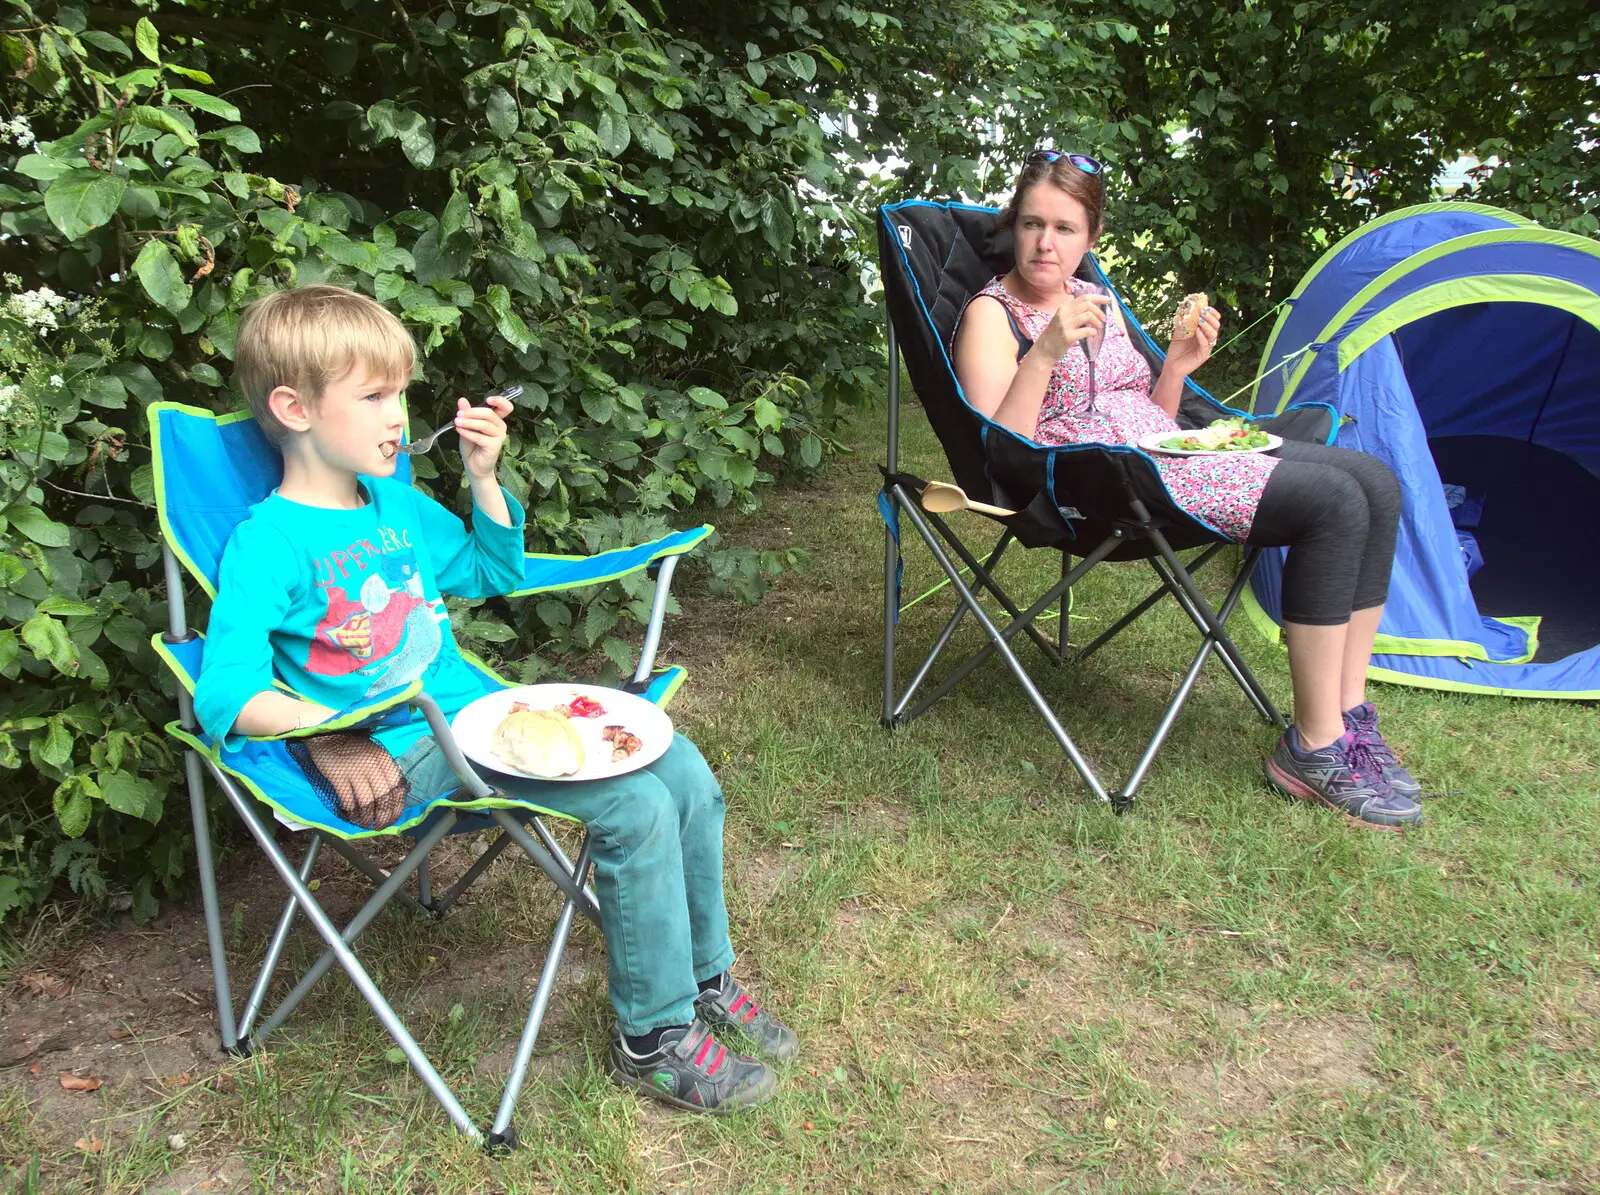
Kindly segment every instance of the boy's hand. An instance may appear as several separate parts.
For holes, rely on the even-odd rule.
[[[465,397],[459,398],[455,422],[461,441],[461,451],[465,469],[469,477],[476,480],[488,480],[495,476],[498,460],[507,437],[506,421],[513,408],[512,402],[501,395],[495,395],[485,399],[485,406],[473,407]]]
[[[332,787],[346,820],[364,828],[378,829],[394,823],[405,809],[409,787],[394,760],[383,748],[364,735],[333,733],[306,739],[307,749],[313,761]]]

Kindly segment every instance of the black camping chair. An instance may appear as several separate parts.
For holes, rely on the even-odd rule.
[[[884,725],[903,726],[948,693],[965,677],[996,654],[1005,662],[1096,799],[1127,810],[1209,657],[1215,652],[1264,720],[1285,728],[1285,720],[1228,637],[1224,625],[1240,597],[1258,550],[1246,548],[1242,566],[1220,607],[1213,610],[1191,576],[1233,542],[1182,510],[1169,495],[1150,456],[1125,444],[1041,446],[986,418],[969,405],[955,376],[951,354],[956,322],[969,297],[1013,265],[1010,236],[998,228],[995,208],[910,200],[879,208],[879,254],[888,306],[889,445],[879,506],[886,523]],[[1202,644],[1135,766],[1119,789],[1108,792],[1014,652],[1016,636],[1025,634],[1053,666],[1086,659],[1169,594],[1201,631]],[[981,560],[921,498],[929,482],[899,469],[899,352],[955,479],[968,498],[996,509],[981,513],[1002,529],[996,547]],[[903,691],[897,690],[895,638],[900,606],[902,516],[926,544],[959,600],[933,647]],[[1073,651],[1069,644],[1067,606],[1072,585],[1103,561],[1148,560],[1161,584],[1090,643]],[[1061,553],[1060,580],[1024,610],[1000,587],[993,573],[1012,544]],[[1330,442],[1337,425],[1327,404],[1303,404],[1259,425],[1287,439]],[[968,613],[981,625],[988,642],[925,690],[935,664]],[[1180,403],[1179,424],[1199,428],[1222,416],[1242,415],[1190,384]],[[1163,354],[1117,295],[1130,335],[1158,373]],[[1053,642],[1034,622],[1059,602],[1059,631]],[[1115,289],[1090,254],[1079,275]],[[1003,608],[1007,621],[999,626],[979,600],[984,590]],[[1190,548],[1205,549],[1186,565],[1177,553]]]

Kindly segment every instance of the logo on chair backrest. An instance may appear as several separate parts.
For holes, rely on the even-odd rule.
[[[912,245],[912,230],[910,226],[902,224],[897,226],[897,230],[900,238],[905,249],[909,250]]]

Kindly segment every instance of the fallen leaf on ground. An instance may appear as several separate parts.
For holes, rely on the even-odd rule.
[[[30,1075],[37,1076],[41,1073],[42,1064],[38,1062],[34,1062],[29,1068]]]
[[[74,1147],[88,1153],[96,1154],[102,1152],[105,1146],[105,1140],[91,1134],[87,1137],[78,1139]]]
[[[79,1076],[69,1072],[59,1072],[59,1081],[62,1088],[67,1091],[86,1092],[91,1092],[100,1088],[103,1082],[100,1078],[92,1076]]]
[[[120,1041],[133,1037],[133,1031],[125,1028],[117,1028],[109,1031],[108,1035],[110,1039]]]
[[[46,971],[36,970],[23,974],[20,978],[21,985],[38,998],[59,999],[71,993],[73,985],[71,981],[59,975]]]
[[[186,1071],[178,1074],[166,1076],[162,1080],[162,1085],[169,1088],[184,1087],[192,1083],[195,1077],[193,1072]]]
[[[225,1072],[215,1075],[212,1084],[213,1089],[219,1093],[230,1094],[237,1090],[237,1082],[231,1074]]]

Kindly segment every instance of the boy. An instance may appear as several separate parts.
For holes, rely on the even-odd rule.
[[[455,423],[473,501],[471,531],[444,507],[391,477],[405,421],[400,392],[412,373],[414,346],[400,321],[372,299],[332,286],[310,286],[264,296],[245,311],[237,337],[236,377],[256,420],[284,457],[283,483],[236,528],[224,552],[196,700],[196,713],[208,734],[227,743],[309,727],[417,678],[449,715],[483,692],[456,648],[441,593],[480,598],[516,589],[523,577],[523,510],[495,479],[512,403],[496,395],[477,407],[460,398]],[[680,1107],[722,1114],[767,1099],[777,1076],[766,1063],[718,1046],[712,1031],[737,1032],[757,1051],[778,1059],[794,1057],[796,1036],[752,1001],[728,970],[733,960],[722,890],[723,796],[697,749],[680,734],[653,765],[613,780],[562,784],[495,775],[489,781],[511,795],[581,818],[593,836],[594,880],[609,961],[609,994],[618,1018],[610,1045],[614,1080]],[[300,765],[347,819],[368,826],[391,825],[403,811],[457,789],[458,781],[421,720],[373,732],[374,745],[350,734],[294,740]],[[276,676],[305,699],[273,689]]]

